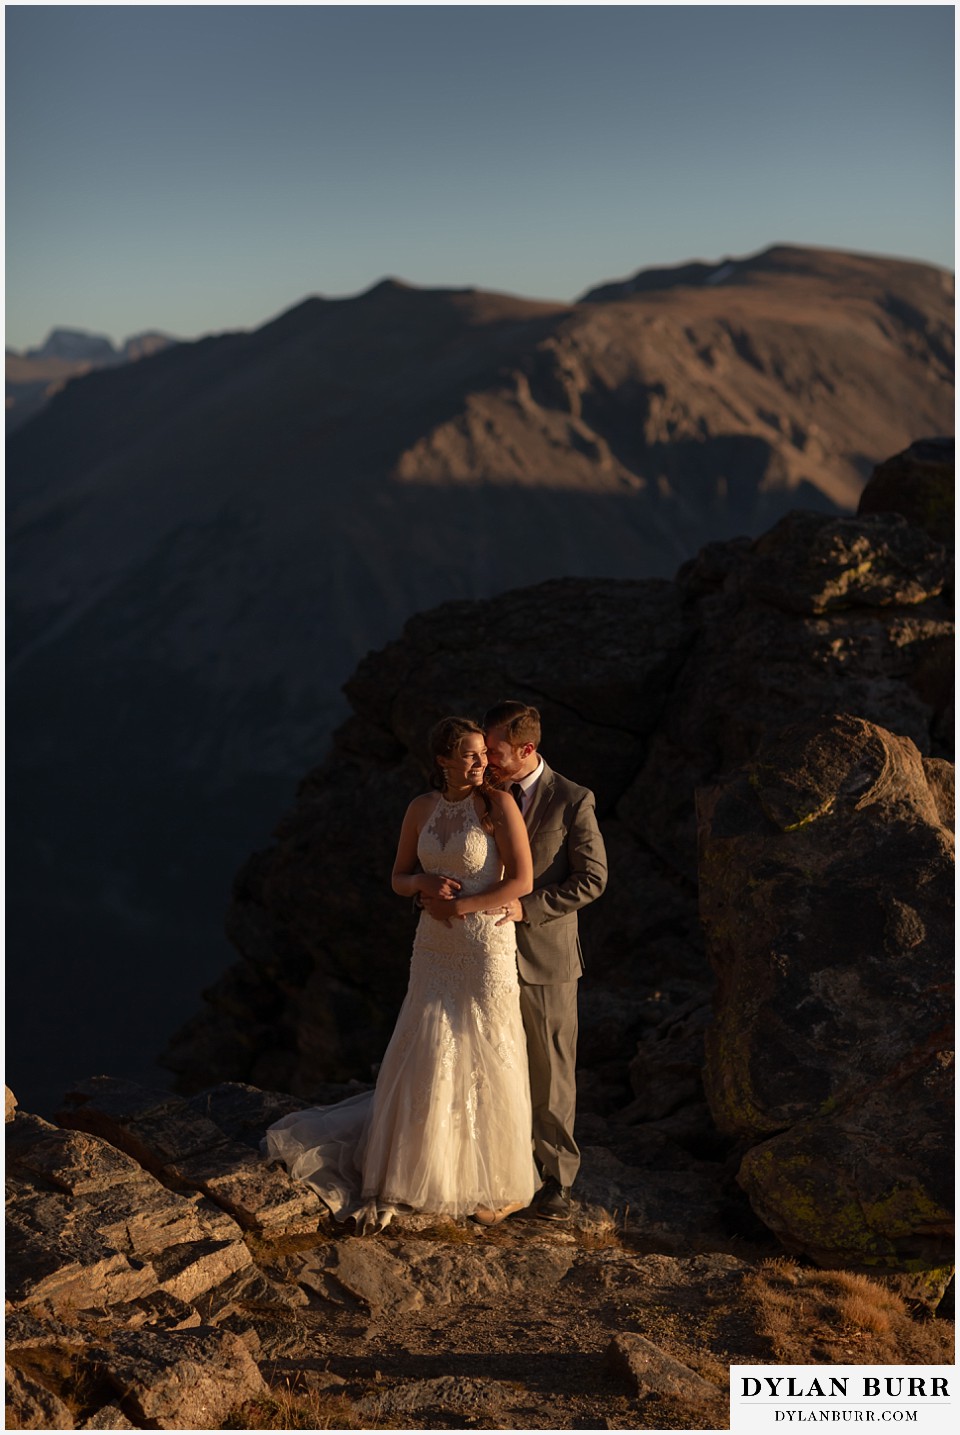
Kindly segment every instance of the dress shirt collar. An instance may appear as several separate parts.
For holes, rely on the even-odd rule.
[[[531,796],[534,787],[543,773],[544,769],[544,759],[541,757],[536,768],[531,773],[520,779],[515,779],[523,791],[524,806]]]
[[[534,789],[540,781],[544,767],[544,759],[541,758],[532,772],[528,772],[526,778],[515,778],[511,785],[519,787],[519,810],[522,814],[527,815],[527,810],[534,799]]]

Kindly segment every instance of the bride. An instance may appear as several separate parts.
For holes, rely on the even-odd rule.
[[[334,1106],[290,1114],[269,1128],[264,1145],[268,1158],[281,1160],[293,1176],[311,1183],[339,1220],[355,1215],[362,1229],[385,1226],[399,1207],[457,1217],[469,1215],[490,1226],[529,1204],[539,1183],[532,1154],[532,1124],[526,1044],[521,1020],[513,922],[496,925],[510,902],[532,890],[532,862],[525,826],[514,797],[489,786],[483,729],[467,718],[447,717],[430,734],[435,790],[413,799],[404,817],[392,879],[394,892],[418,899],[423,909],[414,940],[407,993],[374,1088]]]

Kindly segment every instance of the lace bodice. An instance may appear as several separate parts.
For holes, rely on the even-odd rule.
[[[477,991],[489,995],[516,988],[516,937],[513,923],[496,926],[500,913],[473,913],[448,925],[423,912],[414,942],[412,980],[424,982],[428,992],[435,994],[443,983],[475,982]],[[498,881],[504,868],[494,839],[481,825],[472,796],[454,804],[441,796],[420,834],[417,854],[424,871],[453,877],[461,883],[461,893],[467,896],[487,890]]]
[[[469,896],[494,884],[502,873],[502,863],[493,837],[485,831],[478,817],[472,795],[459,802],[450,802],[442,795],[420,834],[418,845],[418,856],[424,871],[438,873],[460,880],[462,893]]]

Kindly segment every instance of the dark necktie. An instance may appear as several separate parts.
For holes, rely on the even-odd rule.
[[[513,782],[510,789],[522,813],[523,809],[523,788],[519,782]]]

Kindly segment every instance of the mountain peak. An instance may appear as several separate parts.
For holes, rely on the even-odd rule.
[[[416,286],[392,276],[386,276],[355,297],[363,299],[382,294],[417,292],[419,286]]]
[[[74,361],[108,362],[117,358],[117,353],[109,336],[93,334],[84,330],[65,327],[55,327],[49,333],[42,346],[27,351],[25,357],[43,359],[59,358]]]

